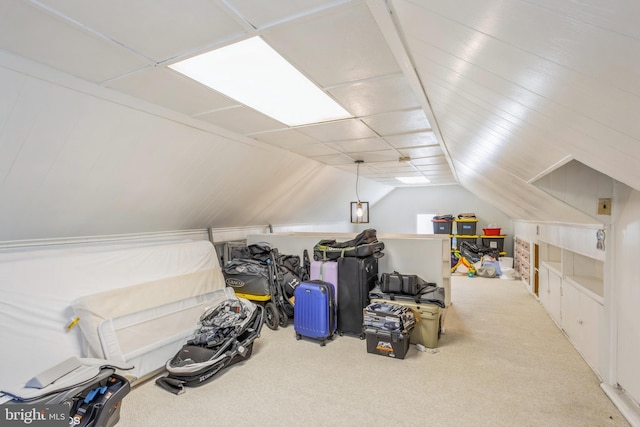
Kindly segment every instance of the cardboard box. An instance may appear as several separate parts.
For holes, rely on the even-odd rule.
[[[367,343],[367,352],[373,354],[400,359],[404,359],[408,351],[410,342],[409,335],[371,328],[366,328],[365,332]]]
[[[401,333],[409,332],[414,326],[416,321],[414,312],[408,307],[401,305],[385,301],[381,301],[370,304],[363,309],[363,327]]]

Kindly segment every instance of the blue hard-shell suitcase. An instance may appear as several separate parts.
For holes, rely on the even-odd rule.
[[[294,306],[294,327],[296,334],[298,340],[304,337],[315,339],[320,341],[321,346],[324,346],[327,339],[332,339],[337,327],[336,316],[335,291],[332,284],[321,280],[312,280],[302,282],[296,288],[294,292],[295,301]]]

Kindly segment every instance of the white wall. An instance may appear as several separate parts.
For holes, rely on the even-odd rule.
[[[451,186],[433,186],[410,188],[397,188],[371,207],[369,227],[374,228],[381,233],[416,233],[416,214],[436,213],[457,215],[464,212],[474,212],[478,220],[476,233],[482,235],[482,229],[493,222],[502,228],[502,233],[507,235],[504,244],[505,250],[511,255],[513,247],[512,242],[513,228],[511,219],[498,209],[460,186],[455,185]]]
[[[617,334],[612,341],[616,346],[614,350],[615,362],[615,375],[616,381],[636,402],[640,402],[640,371],[638,364],[640,357],[640,284],[638,268],[638,260],[640,253],[640,192],[618,183],[615,187],[615,198],[613,207],[615,220],[614,237],[615,243],[614,250],[612,294],[615,303],[613,313],[614,321],[617,326]]]
[[[157,232],[178,230],[272,224],[302,224],[343,221],[348,218],[346,206],[353,196],[353,174],[346,172],[227,131],[214,126],[83,81],[0,50],[0,201],[0,241]],[[360,187],[374,203],[393,188],[361,177]]]
[[[611,223],[611,216],[603,215],[598,215],[597,211],[598,201],[599,198],[612,198],[613,190],[613,179],[577,161],[572,161],[536,181],[535,185],[541,189],[568,204],[576,208],[597,220],[606,223]]]

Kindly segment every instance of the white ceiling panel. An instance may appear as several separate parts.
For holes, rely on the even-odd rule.
[[[315,156],[310,158],[322,163],[333,166],[342,165],[352,165],[356,159],[352,158],[345,154],[332,154],[334,155],[329,155]]]
[[[419,107],[419,103],[416,97],[404,76],[390,76],[385,78],[372,79],[359,82],[350,85],[337,87],[328,89],[328,91],[337,101],[351,112],[357,116],[364,116],[377,114],[387,112],[393,110],[401,110]]]
[[[368,9],[362,2],[352,2],[346,7],[337,8],[330,14],[326,13],[268,30],[264,34],[265,40],[306,75],[322,87],[330,86],[398,73],[399,68],[390,50],[387,46]]]
[[[0,48],[39,62],[93,82],[101,82],[118,75],[124,74],[149,65],[149,62],[116,44],[65,20],[30,3],[18,0],[7,0],[0,3]]]
[[[559,2],[555,0],[530,0],[527,2],[546,9],[573,21],[574,20],[610,31],[625,35],[635,39],[640,40],[640,28],[637,24],[636,18],[640,15],[640,3],[634,1],[620,0],[595,0],[576,2]]]
[[[196,115],[198,119],[223,127],[240,134],[247,134],[272,130],[281,129],[284,125],[276,120],[271,118],[248,107],[243,106],[239,106]]]
[[[290,146],[288,150],[306,157],[316,157],[330,155],[335,154],[337,151],[323,144],[317,143],[313,144],[298,144]]]
[[[443,156],[439,156],[437,157],[430,157],[413,159],[412,158],[411,163],[421,170],[423,166],[447,164],[447,159]]]
[[[279,130],[268,132],[253,134],[252,137],[260,141],[284,148],[301,144],[307,144],[318,143],[319,141],[294,129],[289,129],[285,130]]]
[[[374,132],[361,121],[357,119],[347,119],[296,128],[298,131],[319,141],[324,142],[340,141],[352,139],[360,139],[374,137],[378,135]]]
[[[183,56],[185,52],[195,53],[194,49],[200,49],[247,34],[244,28],[227,14],[224,8],[214,1],[206,0],[182,0],[178,2],[167,0],[160,1],[156,0],[111,0],[107,2],[96,2],[77,0],[40,0],[40,3],[53,9],[72,20],[83,24],[108,38],[157,63]]]
[[[398,150],[402,156],[409,157],[412,159],[427,157],[442,157],[442,149],[438,146],[430,146],[428,147],[422,147],[404,148],[398,149]]]
[[[396,148],[406,148],[422,146],[438,145],[438,141],[435,135],[432,131],[428,131],[424,132],[419,132],[386,136],[384,139],[392,146]]]
[[[147,101],[191,116],[201,113],[239,105],[237,101],[233,100],[190,79],[170,69],[162,67],[158,68],[149,68],[108,82],[105,86]]]
[[[402,133],[406,133],[419,131],[430,130],[430,125],[422,109],[416,109],[407,111],[396,111],[363,118],[362,121],[365,123],[381,136],[387,136]]]
[[[381,150],[379,151],[362,152],[354,153],[349,153],[350,156],[356,160],[362,160],[366,163],[386,162],[396,160],[399,158],[398,152],[395,150]]]
[[[267,2],[263,0],[226,0],[226,3],[241,15],[249,23],[254,27],[259,29],[271,26],[278,23],[282,23],[343,4],[350,0],[271,0]]]
[[[481,2],[466,0],[463,3],[441,2],[431,4],[429,10],[465,27],[473,28],[491,38],[504,41],[522,51],[611,85],[616,87],[622,82],[627,82],[621,88],[636,94],[640,93],[640,71],[633,68],[633,58],[640,57],[640,50],[637,41],[617,32],[615,28],[605,32],[600,27],[567,17],[554,11],[525,2],[511,2],[503,1]],[[539,30],[540,22],[544,22],[548,30],[531,37]],[[634,82],[634,86],[629,86],[628,82]]]
[[[345,153],[351,153],[363,151],[372,151],[385,150],[390,148],[390,146],[383,138],[367,138],[365,139],[351,140],[332,143],[327,143],[326,145],[333,148],[338,151]]]

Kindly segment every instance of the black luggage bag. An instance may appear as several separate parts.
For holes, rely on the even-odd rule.
[[[362,258],[372,256],[379,258],[383,256],[384,243],[377,240],[377,234],[375,229],[368,229],[363,231],[352,239],[344,242],[338,242],[334,239],[325,239],[320,241],[314,246],[313,253],[314,260],[319,261],[336,260],[342,257],[357,257]]]
[[[378,258],[374,256],[364,258],[346,257],[338,259],[338,311],[337,328],[340,335],[349,334],[356,335],[364,340],[363,323],[363,309],[368,305],[369,299],[369,291],[376,285],[378,276]]]

